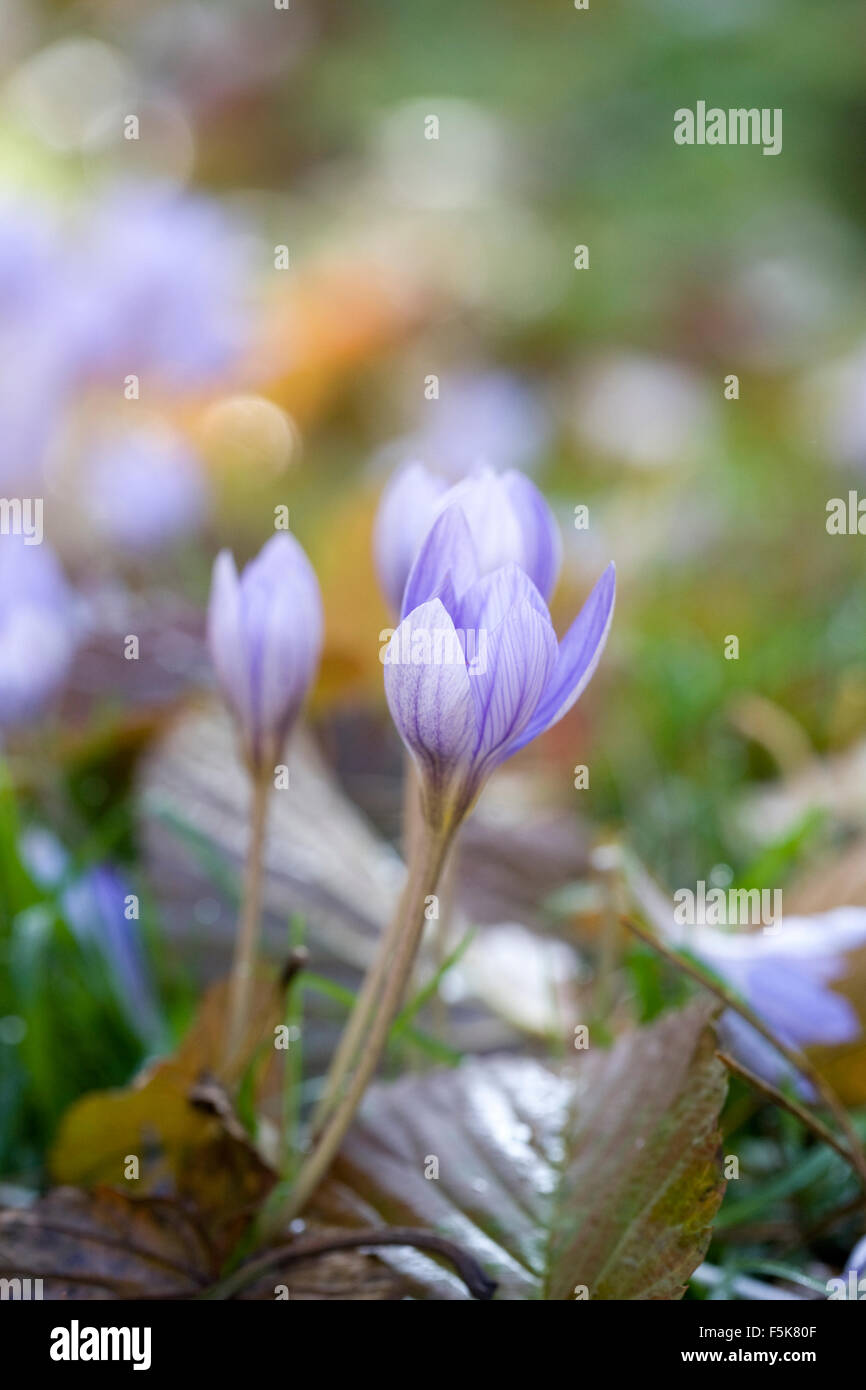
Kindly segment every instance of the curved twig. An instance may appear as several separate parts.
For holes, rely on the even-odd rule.
[[[383,1246],[408,1246],[440,1255],[450,1262],[474,1298],[485,1301],[491,1299],[497,1287],[496,1282],[489,1277],[475,1259],[453,1242],[426,1230],[407,1227],[394,1227],[342,1232],[326,1232],[319,1236],[298,1239],[284,1246],[273,1248],[238,1268],[198,1297],[210,1299],[227,1299],[273,1267],[297,1262],[339,1250]]]

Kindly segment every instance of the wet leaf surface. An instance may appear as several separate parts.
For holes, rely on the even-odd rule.
[[[711,1223],[723,1195],[717,1122],[727,1089],[706,1005],[700,1003],[626,1035],[608,1052],[596,1047],[575,1055],[574,1064],[559,1075],[536,1060],[513,1057],[469,1061],[456,1072],[438,1072],[374,1087],[330,1177],[317,1194],[315,1209],[328,1221],[422,1225],[450,1238],[474,1256],[499,1286],[498,1298],[570,1300],[582,1284],[592,1299],[677,1299],[708,1246]],[[387,1257],[412,1281],[419,1296],[437,1299],[466,1298],[466,1291],[450,1270],[416,1250]]]

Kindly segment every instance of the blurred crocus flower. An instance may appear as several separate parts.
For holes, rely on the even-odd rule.
[[[96,212],[80,247],[76,294],[78,355],[82,370],[98,378],[119,373],[154,374],[163,389],[186,389],[218,377],[231,366],[246,343],[245,268],[241,244],[218,205],[188,194],[166,193],[164,189],[133,185],[116,188]]]
[[[528,468],[544,449],[549,433],[549,423],[531,387],[519,378],[502,371],[479,371],[442,376],[438,400],[425,403],[425,422],[423,428],[402,444],[414,455],[428,461],[454,481],[481,463],[499,469]]]
[[[282,532],[272,537],[239,577],[231,553],[223,550],[215,561],[208,613],[208,642],[222,692],[239,725],[246,757],[253,773],[259,775],[274,766],[317,670],[323,639],[323,614],[319,585],[305,552],[294,537]]]
[[[459,508],[467,524],[481,576],[513,561],[530,577],[544,600],[549,598],[558,576],[561,560],[561,540],[555,520],[542,494],[526,476],[514,470],[498,475],[485,466],[450,488],[420,463],[413,463],[395,475],[384,489],[376,521],[374,542],[377,566],[382,587],[393,610],[406,616],[404,596],[409,573],[423,542],[436,518],[454,505]]]
[[[45,209],[7,201],[0,209],[0,352],[5,366],[0,374],[0,437],[4,441],[0,461],[0,493],[37,490],[40,474],[70,398],[75,376],[74,336],[65,314],[64,278],[66,273],[62,244]]]
[[[866,944],[866,909],[845,906],[812,917],[788,918],[770,931],[726,932],[707,927],[696,927],[683,943],[731,985],[786,1045],[800,1049],[815,1045],[834,1045],[850,1042],[859,1036],[862,1027],[852,1003],[830,985],[846,974],[846,954]],[[793,1078],[803,1094],[809,1093],[805,1081],[793,1077],[788,1063],[743,1018],[729,1011],[722,1016],[721,1029],[730,1048],[747,1067],[774,1084]]]
[[[21,535],[2,535],[0,539],[0,727],[22,724],[39,717],[64,682],[76,646],[78,613],[75,596],[67,584],[56,556],[46,542],[29,546]]]
[[[96,948],[106,961],[118,996],[131,1023],[144,1042],[155,1043],[161,1038],[161,1025],[150,976],[139,935],[137,899],[118,870],[110,864],[98,864],[75,876],[70,876],[69,856],[54,835],[40,827],[33,827],[22,836],[21,849],[23,859],[34,878],[42,887],[58,891],[63,914],[80,941]]]
[[[85,491],[92,519],[105,540],[117,549],[145,555],[172,543],[194,531],[203,519],[206,497],[204,478],[199,462],[182,439],[169,430],[150,428],[105,439],[95,449],[88,468]]]
[[[562,718],[585,689],[600,659],[612,619],[615,585],[613,564],[605,571],[562,642],[558,643],[545,601],[529,574],[513,561],[491,570],[483,568],[474,535],[462,506],[454,503],[436,520],[410,572],[403,601],[404,617],[384,652],[386,697],[396,726],[419,769],[425,813],[429,826],[440,829],[460,823],[494,768]]]
[[[0,207],[0,308],[6,321],[10,315],[19,315],[32,309],[34,305],[49,298],[62,264],[58,243],[45,210],[6,200]]]

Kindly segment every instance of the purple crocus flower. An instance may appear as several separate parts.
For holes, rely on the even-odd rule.
[[[452,480],[456,480],[480,463],[499,469],[523,469],[531,466],[544,450],[550,431],[549,420],[532,387],[524,380],[508,372],[499,370],[476,370],[442,375],[438,400],[425,403],[423,426],[400,444],[404,452],[432,463]]]
[[[416,462],[397,473],[385,488],[376,521],[374,544],[381,585],[394,611],[406,615],[404,596],[408,575],[422,543],[436,518],[454,504],[462,511],[472,537],[480,574],[486,574],[510,562],[514,562],[528,574],[545,600],[549,598],[558,576],[561,560],[561,540],[553,515],[543,495],[526,476],[514,470],[498,475],[485,466],[449,488],[443,480]]]
[[[67,584],[56,556],[47,543],[28,545],[22,535],[2,535],[0,539],[0,727],[26,723],[40,716],[65,679],[76,645],[77,612],[75,598]]]
[[[208,642],[223,695],[239,723],[246,757],[252,769],[257,775],[275,764],[317,669],[323,638],[323,615],[319,584],[305,553],[295,537],[283,532],[272,537],[239,577],[231,553],[223,550],[215,561],[208,613]]]
[[[86,491],[91,516],[103,538],[115,547],[136,554],[146,554],[170,544],[194,530],[202,520],[205,508],[205,484],[201,465],[181,437],[166,429],[148,428],[116,435],[102,440],[88,462]]]
[[[70,397],[75,371],[73,336],[64,311],[65,297],[63,292],[65,265],[62,244],[45,209],[7,202],[0,210],[0,352],[4,365],[0,378],[0,437],[4,441],[0,463],[0,493],[38,492],[42,470]]]
[[[78,938],[96,946],[107,961],[119,996],[135,1029],[146,1042],[157,1042],[160,1036],[161,1026],[136,919],[128,917],[128,907],[131,897],[129,886],[115,867],[109,864],[101,864],[93,867],[67,887],[63,895],[63,909]]]
[[[615,585],[613,564],[605,571],[562,642],[558,643],[544,598],[528,573],[513,561],[485,573],[464,507],[454,503],[436,520],[410,572],[403,601],[404,617],[384,653],[386,696],[396,727],[419,768],[426,817],[432,826],[456,825],[471,807],[492,769],[564,717],[586,687],[600,659],[612,619]]]
[[[845,906],[812,917],[788,918],[770,932],[726,932],[706,927],[695,928],[686,944],[715,971],[728,981],[785,1044],[800,1049],[815,1045],[835,1045],[850,1042],[861,1034],[860,1021],[851,1003],[829,985],[846,974],[846,953],[866,944],[866,909]],[[740,1016],[728,1011],[722,1016],[721,1029],[729,1046],[746,1066],[773,1084],[793,1078],[804,1095],[809,1091],[804,1080],[792,1077],[790,1065]]]
[[[79,251],[77,306],[79,363],[92,378],[117,377],[118,373],[154,374],[162,389],[189,389],[217,378],[231,367],[246,344],[245,269],[239,240],[216,202],[145,185],[118,186],[98,207]]]
[[[27,830],[22,837],[20,847],[24,862],[38,884],[59,893],[63,913],[79,941],[94,946],[105,959],[126,1014],[143,1040],[153,1044],[161,1039],[161,1025],[152,985],[140,938],[137,917],[128,911],[135,898],[120,872],[110,863],[98,864],[70,879],[70,858],[57,838],[47,829],[36,826]]]

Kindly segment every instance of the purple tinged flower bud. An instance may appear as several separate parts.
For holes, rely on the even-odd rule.
[[[544,598],[530,576],[513,560],[485,573],[480,564],[476,544],[464,507],[458,501],[443,512],[431,529],[410,573],[404,599],[406,614],[384,653],[386,695],[395,725],[418,766],[427,821],[436,828],[456,824],[468,812],[492,770],[564,716],[587,685],[600,658],[612,620],[615,587],[614,566],[607,568],[564,639],[558,643]]]
[[[287,737],[317,671],[323,640],[323,614],[319,584],[305,552],[294,537],[283,532],[272,537],[239,577],[231,553],[223,550],[215,561],[208,612],[208,641],[221,690],[240,727],[246,758],[255,774],[276,764]]]
[[[39,718],[65,680],[77,642],[78,617],[75,596],[67,584],[56,556],[46,543],[28,544],[23,536],[3,534],[0,538],[0,727],[23,724]]]
[[[410,605],[405,594],[407,580],[421,545],[437,517],[452,506],[460,507],[471,535],[479,575],[486,574],[512,561],[526,572],[545,601],[555,586],[561,562],[561,538],[550,508],[540,491],[526,476],[514,470],[499,474],[484,466],[450,488],[418,462],[397,473],[385,488],[377,517],[374,543],[381,585],[393,609],[404,616],[423,599],[417,589]]]

